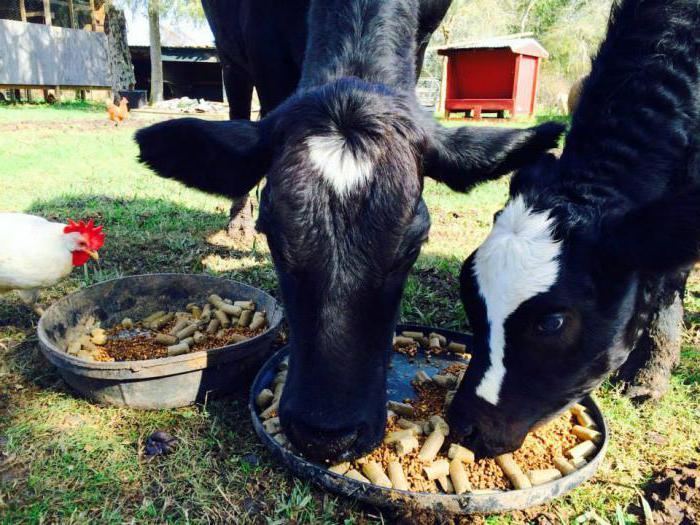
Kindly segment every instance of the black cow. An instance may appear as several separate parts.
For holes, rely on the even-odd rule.
[[[203,7],[215,38],[222,68],[225,87],[229,103],[231,119],[250,119],[252,92],[255,85],[259,96],[261,116],[265,116],[289,97],[296,88],[300,77],[307,38],[307,21],[310,0],[202,0]],[[419,0],[420,7],[417,37],[416,71],[419,76],[431,36],[438,27],[451,4],[452,0]],[[250,218],[248,200],[245,196],[233,202],[229,232],[248,234],[250,229]],[[235,219],[240,213],[240,220]]]
[[[280,407],[281,422],[292,443],[311,458],[332,459],[361,455],[374,447],[382,438],[386,417],[386,374],[391,343],[405,280],[428,234],[430,219],[422,196],[423,176],[429,176],[464,190],[482,181],[498,177],[537,158],[556,143],[562,130],[556,123],[525,130],[477,128],[443,129],[417,102],[414,89],[418,0],[314,0],[309,11],[310,30],[300,84],[294,95],[260,121],[211,122],[194,119],[180,119],[157,124],[136,133],[142,160],[162,175],[209,192],[240,198],[265,176],[257,228],[266,235],[280,283],[290,329],[291,355],[287,380]]]
[[[700,135],[700,0],[623,0],[614,5],[606,39],[593,63],[561,159],[548,155],[516,175],[511,182],[509,204],[495,216],[493,231],[464,264],[461,277],[462,298],[475,334],[474,358],[449,411],[452,429],[480,454],[493,455],[518,449],[530,428],[552,417],[597,387],[609,373],[622,364],[638,341],[666,290],[682,284],[700,246],[700,202],[698,158]]]
[[[290,96],[296,88],[300,77],[307,37],[307,19],[310,0],[202,0],[202,4],[216,41],[217,48],[222,66],[225,86],[230,105],[230,119],[249,119],[253,86],[257,88],[263,117]],[[440,24],[453,0],[419,0],[419,22],[417,34],[416,73],[420,74],[424,58],[431,36]]]

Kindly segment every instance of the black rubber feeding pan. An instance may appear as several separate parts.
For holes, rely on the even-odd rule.
[[[185,406],[204,399],[209,395],[229,393],[245,385],[269,356],[283,317],[283,308],[270,295],[256,288],[237,282],[205,275],[167,274],[152,274],[115,279],[86,288],[59,301],[50,307],[39,321],[38,332],[41,350],[71,387],[87,397],[101,403],[145,409],[158,409]],[[193,302],[204,303],[211,293],[228,298],[254,301],[259,309],[266,311],[269,327],[264,333],[236,345],[159,359],[119,362],[103,362],[87,361],[65,353],[67,331],[85,318],[91,316],[100,321],[103,328],[108,328],[117,324],[124,318],[140,319],[158,310],[174,311],[183,310],[187,304]]]
[[[255,407],[255,400],[260,391],[269,386],[277,373],[278,366],[288,355],[288,346],[275,354],[262,368],[254,381],[250,396],[250,410],[255,431],[274,457],[296,475],[309,480],[331,492],[382,508],[398,511],[413,510],[423,510],[448,514],[495,513],[522,509],[541,504],[568,492],[593,476],[606,452],[608,441],[608,429],[599,408],[590,397],[581,401],[588,409],[604,437],[596,455],[590,458],[588,463],[573,473],[560,479],[528,489],[486,494],[470,494],[454,495],[394,490],[356,481],[330,472],[322,466],[311,462],[280,446],[264,429]],[[458,357],[444,356],[431,356],[431,363],[426,363],[421,349],[412,364],[405,355],[394,353],[388,379],[388,398],[397,401],[416,396],[410,383],[418,370],[424,370],[431,375],[457,361]],[[449,340],[470,345],[470,336],[442,329],[413,325],[400,325],[396,332],[409,331],[435,332],[445,336]]]

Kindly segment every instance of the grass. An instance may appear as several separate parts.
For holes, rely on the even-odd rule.
[[[255,437],[248,420],[244,393],[200,406],[151,412],[96,406],[76,396],[39,355],[35,333],[36,317],[13,294],[0,298],[0,446],[16,460],[0,470],[0,523],[230,522],[235,523],[382,523],[400,519],[322,492],[288,475],[264,450]],[[144,121],[133,120],[116,130],[106,120],[105,115],[90,108],[0,107],[0,210],[26,211],[55,219],[93,217],[104,223],[108,238],[100,265],[74,272],[71,277],[43,293],[46,303],[87,285],[120,275],[162,271],[207,272],[248,282],[277,295],[276,277],[263,239],[247,246],[232,246],[222,231],[227,221],[227,202],[157,178],[137,164],[132,134]],[[656,468],[700,460],[700,350],[700,284],[694,277],[688,295],[686,345],[668,397],[657,403],[636,408],[610,384],[596,393],[612,427],[610,451],[595,479],[560,499],[530,512],[488,517],[485,522],[496,524],[532,522],[540,512],[556,522],[569,522],[591,509],[615,523],[618,508],[627,523],[637,523],[633,510],[640,490]],[[506,198],[507,182],[501,181],[479,187],[467,196],[454,194],[444,187],[428,181],[425,195],[434,222],[430,239],[410,276],[402,308],[402,319],[464,330],[467,322],[458,298],[458,273],[463,259],[487,234],[494,213]],[[174,454],[148,461],[142,452],[145,437],[157,428],[177,435],[181,444]]]
[[[0,103],[0,123],[8,123],[46,121],[50,114],[49,120],[56,121],[65,121],[94,119],[97,114],[103,112],[106,104],[94,102],[78,101],[66,102],[50,105],[46,103],[26,103],[20,104]]]

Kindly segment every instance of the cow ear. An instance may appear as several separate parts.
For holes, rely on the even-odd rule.
[[[606,220],[602,225],[602,245],[601,256],[604,264],[634,271],[667,273],[691,265],[700,259],[700,188],[694,188],[682,193],[670,194],[628,212],[620,216]]]
[[[140,161],[150,167],[160,176],[177,180],[192,188],[233,198],[246,195],[264,176],[269,166],[271,156],[264,144],[262,126],[259,122],[238,121],[214,122],[191,118],[182,118],[159,123],[138,131],[135,137],[140,149]]]
[[[538,160],[542,154],[558,145],[558,140],[565,127],[558,123],[551,122],[527,129],[518,129],[487,127],[471,127],[449,128],[439,127],[425,158],[423,167],[425,175],[446,184],[456,191],[466,192],[478,183],[497,178]]]

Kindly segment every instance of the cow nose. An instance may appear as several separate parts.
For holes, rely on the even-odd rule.
[[[448,413],[448,422],[450,426],[450,431],[452,435],[456,440],[460,441],[474,438],[477,433],[477,426],[473,419],[453,406],[450,409]]]
[[[291,421],[284,425],[290,442],[308,458],[317,461],[348,459],[353,453],[354,448],[360,434],[359,430],[354,428],[332,429],[325,429],[300,421]]]
[[[476,433],[476,428],[474,424],[470,423],[460,424],[456,424],[452,423],[450,428],[453,435],[457,440],[464,440],[475,437]]]

